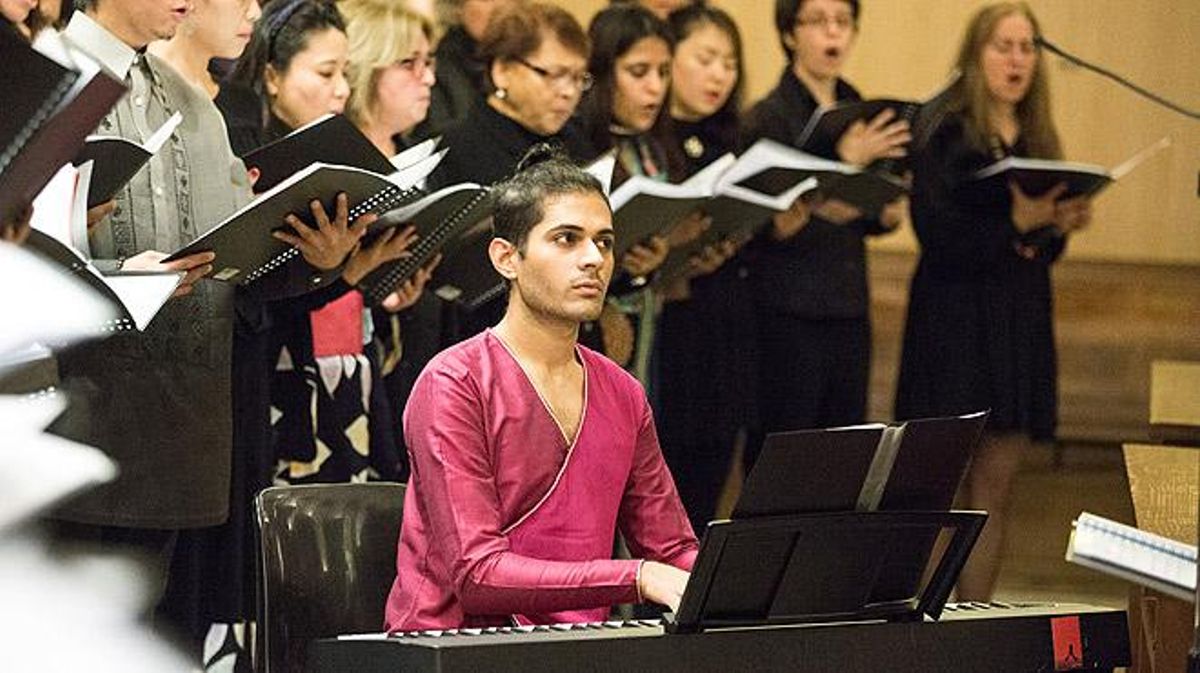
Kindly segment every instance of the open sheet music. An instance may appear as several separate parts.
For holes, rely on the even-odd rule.
[[[158,153],[183,119],[181,112],[176,112],[143,143],[119,136],[89,135],[83,147],[72,162],[77,166],[89,162],[93,162],[92,176],[88,192],[87,207],[91,208],[112,199],[154,155]]]
[[[1066,554],[1067,561],[1146,586],[1190,602],[1195,600],[1197,548],[1174,540],[1083,511],[1074,523]]]
[[[1065,199],[1080,196],[1094,196],[1171,144],[1168,138],[1162,138],[1111,170],[1098,165],[1075,162],[1017,157],[1008,157],[982,169],[975,174],[975,179],[988,189],[1007,189],[1010,182],[1015,182],[1026,195],[1035,197],[1044,194],[1061,183],[1066,185],[1066,191],[1058,198]]]

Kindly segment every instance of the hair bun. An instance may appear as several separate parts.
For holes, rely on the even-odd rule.
[[[516,169],[517,173],[523,172],[537,165],[553,161],[559,161],[570,162],[570,158],[566,153],[561,143],[556,141],[538,142],[530,147],[519,162]]]

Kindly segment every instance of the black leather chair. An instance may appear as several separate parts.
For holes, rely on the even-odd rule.
[[[405,489],[400,483],[375,483],[367,484],[329,484],[276,487],[263,490],[255,500],[261,547],[259,628],[260,658],[267,673],[290,673],[303,671],[307,645],[313,639],[354,632],[381,632],[386,598],[395,576],[395,560]]]

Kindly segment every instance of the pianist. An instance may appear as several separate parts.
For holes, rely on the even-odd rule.
[[[579,323],[598,317],[613,268],[613,231],[610,206],[595,179],[544,147],[534,148],[515,177],[495,188],[494,236],[488,250],[491,263],[510,285],[506,314],[496,326],[437,355],[419,376],[404,413],[404,427],[412,468],[398,547],[397,576],[387,601],[385,618],[388,631],[603,620],[614,603],[648,601],[676,608],[697,551],[697,543],[661,454],[650,409],[640,384],[611,361],[576,343]],[[613,539],[618,527],[636,559],[613,560]]]

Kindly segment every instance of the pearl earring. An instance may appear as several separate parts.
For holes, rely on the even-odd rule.
[[[494,93],[495,97],[500,100],[505,100],[507,97],[507,90],[503,88],[497,87]]]

